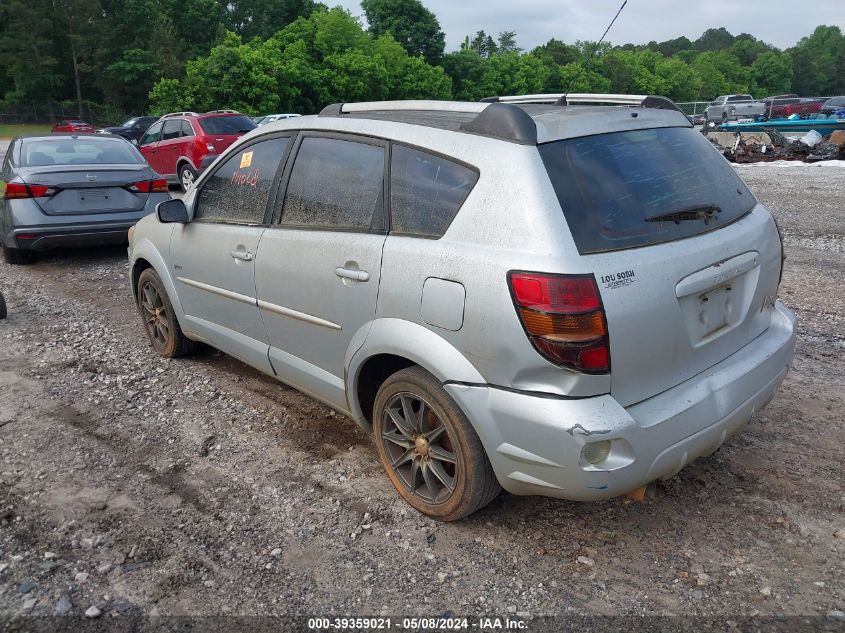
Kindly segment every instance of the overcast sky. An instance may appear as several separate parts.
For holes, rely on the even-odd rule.
[[[845,0],[810,0],[802,2],[790,0],[630,0],[608,35],[608,40],[615,44],[646,43],[651,40],[662,41],[683,35],[695,41],[706,28],[724,26],[735,35],[745,31],[780,48],[792,46],[802,37],[810,34],[819,24],[838,25],[845,30]],[[505,30],[517,31],[517,45],[527,50],[544,43],[553,37],[568,42],[599,39],[623,0],[423,0],[424,5],[435,13],[446,35],[447,51],[457,49],[466,35],[482,30],[494,35]],[[358,0],[324,0],[330,7],[338,3],[357,16],[364,16]]]

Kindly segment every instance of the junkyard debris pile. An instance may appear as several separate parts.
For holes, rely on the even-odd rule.
[[[720,149],[725,157],[732,162],[740,163],[759,162],[768,162],[778,160],[798,160],[806,162],[815,162],[825,160],[845,160],[845,131],[836,131],[825,142],[819,134],[811,132],[798,139],[788,138],[776,130],[767,128],[764,132],[705,132],[709,140]]]

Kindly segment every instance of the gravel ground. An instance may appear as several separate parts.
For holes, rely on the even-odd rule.
[[[459,523],[441,525],[417,514],[400,501],[378,463],[368,435],[318,403],[211,349],[175,362],[159,359],[147,344],[129,294],[124,249],[49,253],[29,268],[0,264],[0,288],[6,294],[10,315],[0,329],[0,613],[6,617],[62,614],[108,618],[114,615],[308,614],[481,615],[699,614],[724,617],[805,614],[836,619],[845,608],[845,491],[843,487],[845,300],[841,285],[845,274],[845,170],[743,166],[737,169],[775,214],[785,234],[787,254],[781,296],[801,318],[795,366],[773,403],[714,455],[695,462],[670,481],[659,483],[656,499],[641,504],[623,498],[589,504],[502,495],[486,509]]]

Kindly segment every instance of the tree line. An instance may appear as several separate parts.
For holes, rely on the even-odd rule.
[[[0,96],[7,104],[84,99],[113,105],[132,113],[233,108],[252,114],[285,111],[311,113],[334,101],[422,98],[474,100],[493,95],[574,91],[665,95],[676,101],[708,100],[725,93],[828,95],[845,94],[845,37],[838,26],[821,26],[784,51],[746,33],[733,35],[724,28],[706,30],[696,41],[683,37],[641,45],[552,40],[527,52],[518,47],[516,30],[487,35],[482,29],[466,37],[457,51],[445,52],[445,38],[435,15],[418,0],[361,0],[366,25],[345,10],[307,0],[5,0],[0,5]]]

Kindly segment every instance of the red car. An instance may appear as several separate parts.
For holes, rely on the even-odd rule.
[[[184,190],[188,189],[203,170],[239,137],[257,127],[251,118],[232,110],[218,110],[206,113],[182,112],[165,114],[145,132],[138,142],[141,153],[153,169],[170,181],[179,183]]]
[[[52,133],[91,133],[95,132],[95,128],[90,124],[81,120],[65,119],[57,122],[52,128]]]
[[[766,116],[770,119],[774,119],[787,118],[793,114],[797,114],[802,118],[806,118],[811,114],[817,113],[821,111],[822,103],[820,99],[802,98],[795,94],[787,94],[783,95],[771,96],[763,100],[766,105]]]

